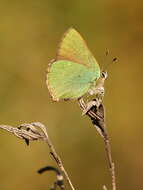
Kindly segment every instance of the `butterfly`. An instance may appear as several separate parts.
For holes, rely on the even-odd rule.
[[[46,83],[51,96],[53,100],[54,101],[65,100],[78,99],[82,97],[87,93],[91,94],[98,94],[98,91],[101,91],[101,94],[104,93],[104,89],[102,89],[102,86],[100,80],[105,79],[96,60],[91,52],[88,48],[85,41],[84,40],[80,34],[73,28],[69,28],[65,33],[59,45],[58,52],[57,50],[56,58],[49,64],[47,72]],[[105,72],[104,75],[106,74]]]

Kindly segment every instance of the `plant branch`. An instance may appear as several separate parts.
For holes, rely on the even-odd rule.
[[[76,190],[75,189],[69,177],[67,172],[64,167],[61,159],[58,155],[50,139],[46,130],[46,128],[43,124],[38,122],[39,123],[33,123],[33,127],[34,126],[42,127],[44,131],[46,137],[45,140],[49,147],[50,151],[50,153],[56,162],[60,169],[64,174],[66,179],[67,179],[67,181],[69,184],[72,190]]]
[[[98,105],[96,99],[93,99],[91,102],[87,103],[94,106],[90,106],[90,109],[86,109],[89,107],[85,103],[82,97],[78,101],[79,105],[83,112],[84,113],[88,116],[89,116],[92,121],[92,123],[95,127],[97,131],[104,140],[105,148],[106,153],[109,166],[109,168],[112,180],[112,190],[116,190],[116,183],[115,170],[115,166],[112,158],[110,142],[108,133],[106,128],[105,121],[105,112],[103,104]],[[106,190],[107,190],[106,186],[103,186],[103,189]]]
[[[26,144],[29,145],[29,141],[38,140],[42,140],[46,142],[47,143],[50,150],[50,153],[56,162],[58,166],[63,173],[69,185],[72,190],[76,190],[75,189],[69,177],[67,172],[64,167],[60,157],[59,156],[56,151],[48,135],[46,128],[46,126],[39,122],[34,122],[34,123],[27,124],[29,123],[22,124],[18,127],[17,128],[12,126],[6,125],[0,125],[0,128],[5,130],[13,134],[17,137],[21,139],[25,140]]]
[[[39,140],[43,140],[47,143],[50,150],[50,153],[60,169],[64,175],[69,185],[72,190],[76,190],[75,189],[64,167],[60,157],[59,156],[56,151],[48,135],[46,128],[46,126],[39,122],[21,124],[20,126],[16,127],[18,128],[8,125],[0,125],[0,128],[5,130],[13,134],[19,138],[25,140],[26,144],[29,145],[29,141]],[[108,133],[106,128],[105,121],[105,113],[103,104],[101,104],[97,106],[95,98],[91,103],[93,103],[89,110],[88,111],[87,106],[82,98],[78,100],[80,107],[83,111],[83,113],[90,117],[91,120],[97,131],[104,140],[105,148],[106,153],[109,165],[109,167],[112,179],[112,190],[116,190],[115,165],[112,159],[110,142]],[[107,188],[104,184],[103,189],[103,190],[107,190]]]
[[[56,190],[58,186],[61,190],[65,190],[64,181],[64,179],[61,173],[57,168],[50,166],[45,166],[47,167],[40,168],[38,171],[39,174],[41,174],[45,172],[46,171],[51,171],[55,172],[57,180],[56,180],[50,189],[51,190]]]

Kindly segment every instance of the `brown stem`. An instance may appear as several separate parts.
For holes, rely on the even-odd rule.
[[[67,171],[66,171],[60,158],[56,152],[54,147],[48,136],[48,134],[46,135],[47,137],[46,141],[49,147],[51,152],[50,152],[52,156],[56,162],[60,169],[64,174],[66,179],[67,179],[67,181],[69,184],[72,190],[76,190],[75,189],[68,175]]]
[[[112,190],[116,190],[116,179],[115,175],[116,177],[115,172],[115,165],[112,158],[111,147],[109,138],[107,133],[107,129],[106,132],[106,136],[104,136],[105,151],[106,153],[109,165],[109,167],[111,175],[112,181]]]
[[[103,109],[100,114],[96,114],[100,111],[98,111],[98,107],[96,106],[93,112],[92,108],[89,110],[88,111],[86,114],[87,115],[91,118],[92,121],[98,121],[98,126],[97,126],[94,124],[93,124],[97,130],[97,131],[104,140],[105,147],[105,151],[107,156],[107,159],[109,164],[109,168],[112,180],[112,190],[116,190],[116,184],[115,169],[115,165],[113,161],[112,156],[110,142],[109,137],[105,124],[105,117],[104,108],[102,104]],[[80,98],[78,101],[80,108],[84,111],[86,109],[86,105],[83,99],[84,98]],[[103,189],[106,190],[107,190],[106,186],[103,186]],[[96,101],[95,99],[94,101]],[[94,105],[95,107],[95,104]]]
[[[28,124],[29,123],[22,124],[17,128],[12,126],[6,125],[0,125],[0,128],[5,130],[11,133],[17,137],[26,141],[27,145],[29,145],[29,141],[38,140],[43,140],[47,143],[50,150],[50,153],[56,162],[58,166],[63,173],[68,183],[72,190],[76,190],[75,189],[66,171],[60,158],[56,152],[56,151],[48,135],[46,128],[46,126],[39,122],[34,122],[36,123],[32,123]],[[40,132],[37,128],[41,129],[41,131]]]
[[[54,146],[51,141],[48,134],[45,126],[44,125],[40,123],[38,123],[38,126],[40,125],[41,128],[42,126],[42,125],[44,126],[43,129],[44,133],[46,138],[45,137],[45,142],[47,143],[50,150],[50,153],[56,162],[60,169],[63,173],[68,183],[72,190],[76,190],[75,189],[69,177],[67,172],[64,167],[61,159],[57,153],[54,147]],[[36,122],[35,124],[33,123],[34,126],[36,126],[37,124]]]

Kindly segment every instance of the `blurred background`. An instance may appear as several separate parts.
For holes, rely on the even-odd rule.
[[[48,129],[49,135],[55,146],[57,151],[61,157],[75,187],[82,190],[91,189],[102,189],[102,185],[106,184],[110,188],[110,176],[104,150],[104,145],[102,140],[98,135],[95,129],[88,118],[81,116],[81,111],[75,101],[54,103],[51,100],[45,82],[46,71],[49,61],[55,57],[57,47],[63,33],[71,26],[75,27],[82,35],[101,66],[106,64],[111,61],[113,57],[118,57],[118,62],[109,66],[108,70],[108,79],[106,82],[106,93],[104,102],[106,107],[106,120],[111,139],[113,156],[116,166],[118,189],[134,190],[135,189],[142,190],[143,168],[143,127],[142,104],[143,90],[142,86],[143,80],[142,74],[143,66],[142,62],[143,56],[143,1],[138,1],[90,0],[74,0],[70,1],[64,0],[27,0],[23,1],[15,0],[11,1],[5,0],[0,2],[0,113],[0,124],[7,124],[15,126],[27,122],[39,121],[47,125]],[[0,132],[0,145],[1,149],[0,164],[0,189],[3,190],[27,189],[44,190],[48,189],[55,178],[54,173],[46,173],[40,176],[36,173],[37,169],[46,165],[55,165],[49,154],[47,145],[42,142],[32,142],[28,148],[24,142],[2,130]],[[104,55],[107,48],[111,51],[108,58]]]

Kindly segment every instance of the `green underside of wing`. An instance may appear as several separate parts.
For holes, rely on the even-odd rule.
[[[99,78],[100,74],[100,69],[89,69],[88,67],[84,67],[86,66],[73,62],[64,60],[60,60],[55,62],[51,65],[47,78],[48,87],[50,91],[50,93],[54,100],[65,99],[76,99],[84,95],[88,91],[95,81]]]

